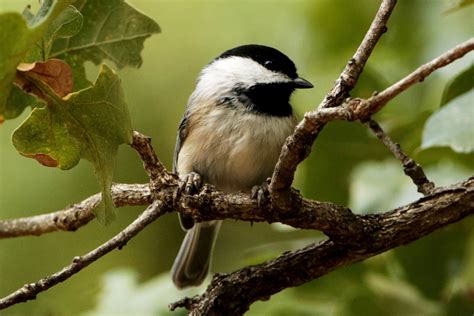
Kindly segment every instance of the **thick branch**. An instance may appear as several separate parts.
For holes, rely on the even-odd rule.
[[[64,281],[80,271],[92,263],[116,248],[122,248],[132,238],[157,218],[165,213],[166,209],[161,202],[155,201],[133,222],[118,234],[105,243],[88,253],[82,256],[73,257],[72,263],[61,270],[34,283],[27,284],[16,291],[0,300],[0,310],[21,302],[35,299],[36,295],[47,290],[51,287],[59,283]]]
[[[344,236],[351,233],[355,228],[359,228],[365,223],[356,217],[348,208],[329,202],[320,202],[299,197],[291,213],[274,208],[270,204],[259,208],[256,200],[244,193],[228,194],[216,190],[211,186],[206,185],[198,195],[176,197],[175,187],[172,183],[169,188],[161,190],[159,194],[161,202],[169,209],[176,210],[193,218],[197,222],[221,219],[233,219],[254,222],[266,222],[270,223],[279,222],[299,228],[320,230],[331,236]],[[0,237],[4,238],[43,234],[58,231],[74,231],[86,224],[94,218],[93,210],[100,200],[100,194],[96,194],[81,202],[73,205],[63,210],[48,214],[10,220],[0,221]],[[114,193],[115,201],[120,201],[117,206],[126,205],[145,205],[151,203],[151,194],[147,184],[133,185],[120,184],[114,186]]]
[[[58,231],[74,231],[91,221],[95,216],[93,212],[94,208],[99,204],[101,197],[101,193],[94,195],[79,203],[69,206],[62,210],[51,213],[34,216],[30,217],[6,220],[0,220],[0,238],[15,237],[33,235],[40,235],[46,233]],[[151,194],[148,185],[142,184],[115,184],[112,188],[112,195],[114,203],[117,207],[128,205],[147,205],[151,203]]]
[[[289,190],[293,181],[297,165],[309,155],[313,143],[317,136],[325,125],[317,125],[306,116],[300,123],[299,123],[294,132],[286,141],[273,174],[269,187],[273,202],[291,209],[292,200]],[[347,64],[333,88],[319,106],[320,109],[339,106],[356,84],[361,73],[376,44],[382,35],[387,29],[386,25],[396,3],[396,0],[384,0],[381,5],[362,42],[354,55]]]
[[[402,163],[403,169],[406,175],[410,177],[420,193],[426,195],[433,191],[434,187],[435,187],[434,183],[428,180],[421,166],[414,160],[406,155],[401,148],[399,144],[392,141],[390,137],[386,134],[380,125],[374,120],[367,121],[368,126],[373,132],[383,143],[392,153],[396,159]]]
[[[293,208],[289,211],[285,209],[280,209],[271,205],[264,205],[259,207],[258,202],[247,194],[228,194],[214,190],[211,186],[207,186],[197,195],[187,196],[174,206],[179,212],[193,218],[195,222],[230,219],[253,222],[266,222],[271,223],[278,222],[286,224],[296,228],[319,230],[330,236],[334,236],[334,238],[342,238],[353,235],[354,231],[360,231],[366,224],[364,219],[353,214],[350,209],[330,202],[321,202],[302,198],[300,195],[294,192],[294,201]]]
[[[433,194],[408,205],[396,209],[387,213],[362,216],[370,229],[364,228],[353,234],[362,237],[355,240],[334,241],[330,239],[296,251],[286,253],[275,259],[259,265],[247,267],[227,275],[216,275],[204,294],[172,304],[170,308],[185,307],[191,311],[191,315],[242,315],[252,303],[258,300],[266,300],[272,295],[286,288],[296,286],[315,279],[343,266],[366,259],[398,246],[406,244],[418,239],[444,226],[474,214],[474,177],[469,180],[440,190]]]

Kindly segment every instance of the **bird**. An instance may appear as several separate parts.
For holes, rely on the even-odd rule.
[[[183,116],[179,124],[173,162],[173,171],[178,174],[180,181],[180,190],[188,194],[197,193],[204,183],[212,184],[217,189],[225,193],[248,192],[261,187],[272,174],[286,138],[292,133],[297,123],[297,119],[290,103],[290,97],[296,89],[313,88],[312,84],[298,75],[294,62],[283,53],[272,47],[254,44],[240,46],[227,50],[214,59],[203,68],[198,77],[195,89],[190,96]],[[193,219],[180,215],[180,223],[186,234],[172,267],[171,274],[173,282],[178,289],[201,285],[209,272],[214,245],[221,225],[221,221],[214,221],[194,223]]]

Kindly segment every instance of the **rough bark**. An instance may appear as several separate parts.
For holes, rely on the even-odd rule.
[[[285,253],[279,257],[259,265],[247,267],[227,275],[216,275],[204,294],[172,304],[171,309],[182,306],[190,310],[192,315],[242,315],[252,303],[258,300],[266,300],[272,295],[286,288],[297,286],[326,274],[343,266],[366,259],[398,246],[406,244],[418,239],[444,226],[474,214],[474,177],[467,181],[438,191],[411,204],[398,208],[387,213],[361,216],[366,224],[358,230],[353,232],[353,236],[347,236],[338,240],[329,239],[296,251]]]

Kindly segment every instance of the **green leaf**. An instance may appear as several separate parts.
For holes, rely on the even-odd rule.
[[[73,36],[77,34],[81,30],[83,23],[83,18],[81,13],[73,6],[68,6],[51,24],[48,28],[45,37],[48,41],[50,46],[54,40],[58,38],[68,38]]]
[[[441,109],[433,114],[427,121],[424,128],[421,147],[423,149],[442,146],[448,146],[457,153],[474,153],[474,89],[471,89],[470,91],[455,99],[454,99]]]
[[[57,96],[46,85],[42,86],[43,91],[47,96],[47,106],[40,108],[35,108],[23,124],[15,130],[12,137],[13,143],[17,150],[22,154],[37,160],[44,165],[68,169],[74,167],[82,157],[92,163],[101,185],[102,202],[96,211],[96,216],[101,223],[108,223],[114,218],[113,205],[110,190],[112,182],[114,158],[119,145],[125,143],[131,143],[132,137],[132,128],[119,77],[107,65],[102,65],[98,78],[92,87],[70,94],[64,100]],[[36,82],[37,86],[41,87],[41,83]]]
[[[27,106],[34,106],[38,101],[32,96],[23,92],[21,89],[16,86],[13,86],[3,108],[3,117],[6,119],[13,119],[19,116]]]
[[[33,62],[41,60],[47,60],[49,56],[54,41],[60,38],[68,38],[77,34],[82,27],[83,21],[82,15],[75,7],[70,5],[63,10],[49,25],[43,37],[32,50],[30,50],[25,60],[28,62]]]
[[[440,106],[442,106],[446,104],[460,95],[465,93],[474,88],[474,63],[472,63],[471,66],[466,69],[453,78],[446,86],[443,92],[441,101]]]
[[[79,0],[74,3],[83,15],[85,22],[80,32],[71,38],[56,41],[53,46],[50,57],[62,59],[69,63],[73,68],[80,66],[86,61],[91,61],[97,65],[107,59],[111,60],[120,68],[127,66],[140,67],[142,63],[142,59],[140,53],[143,48],[144,40],[153,34],[161,31],[157,23],[122,0],[97,1]],[[87,84],[86,77],[84,70],[76,71],[75,81],[79,84]]]
[[[34,47],[35,43],[39,41],[47,30],[48,24],[52,22],[72,0],[44,0],[38,13],[27,22],[21,14],[13,12],[9,12],[0,14],[0,76],[0,115],[3,115],[6,110],[5,103],[10,93],[12,86],[12,82],[15,76],[17,66],[24,58],[30,49]],[[23,104],[17,105],[24,108]]]

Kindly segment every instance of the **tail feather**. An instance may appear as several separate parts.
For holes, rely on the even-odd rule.
[[[187,232],[173,265],[171,273],[174,284],[179,288],[183,288],[191,286],[199,286],[207,276],[210,266],[210,262],[215,242],[222,221],[212,221],[214,222],[197,223],[189,230]]]

